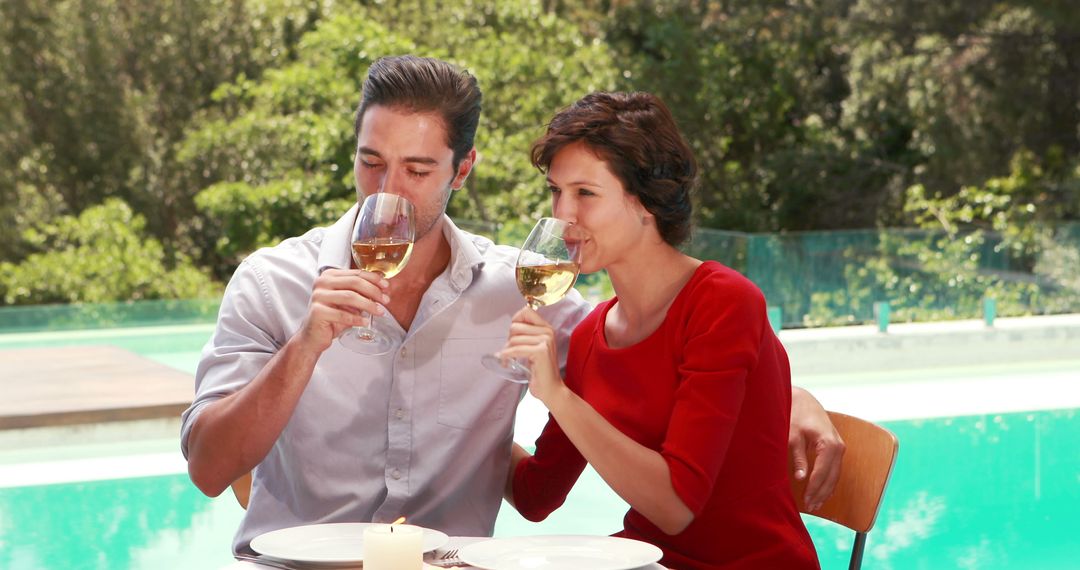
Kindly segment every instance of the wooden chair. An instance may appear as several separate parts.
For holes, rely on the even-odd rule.
[[[803,499],[807,480],[793,481],[792,488],[797,506],[801,512],[829,520],[856,531],[848,570],[858,570],[861,566],[867,535],[873,526],[898,452],[898,440],[892,432],[871,422],[836,412],[828,412],[830,419],[845,443],[846,449],[842,462],[840,477],[832,496],[815,512],[807,512]]]
[[[251,472],[248,472],[231,484],[232,490],[240,506],[246,510],[248,503],[251,490],[252,480],[252,476]]]

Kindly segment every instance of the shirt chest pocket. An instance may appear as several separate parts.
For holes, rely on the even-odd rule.
[[[440,365],[440,381],[438,399],[438,422],[442,425],[463,429],[481,428],[488,429],[492,423],[505,423],[512,419],[514,410],[524,392],[525,386],[504,380],[483,366],[481,362],[482,355],[498,351],[505,342],[505,337],[476,339],[446,339],[443,344]]]

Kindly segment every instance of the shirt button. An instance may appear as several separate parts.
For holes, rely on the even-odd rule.
[[[404,358],[407,356],[407,349],[406,347],[402,347],[400,351],[400,355],[403,359]]]
[[[395,410],[394,414],[397,419],[401,419],[404,418],[405,414],[403,409],[399,408]]]
[[[401,478],[401,474],[400,470],[396,469],[394,469],[391,473],[391,477],[396,480],[398,480]]]

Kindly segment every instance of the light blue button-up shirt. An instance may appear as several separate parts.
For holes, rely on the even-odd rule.
[[[518,250],[460,230],[447,217],[444,231],[452,250],[451,262],[424,294],[410,329],[406,331],[388,314],[375,319],[376,326],[399,342],[389,355],[365,357],[335,343],[323,353],[293,415],[272,449],[256,469],[248,508],[235,537],[234,550],[246,550],[252,538],[270,530],[305,524],[337,522],[388,522],[405,515],[411,523],[462,536],[491,536],[509,465],[515,412],[525,387],[501,379],[482,366],[481,356],[504,345],[512,315],[525,304],[515,284],[514,267]],[[196,396],[182,418],[181,443],[186,457],[189,431],[205,406],[246,386],[299,328],[306,314],[315,277],[325,268],[349,268],[349,235],[357,210],[356,206],[334,224],[255,252],[241,263],[224,293],[215,332],[203,350],[196,377]],[[572,328],[589,312],[589,305],[574,291],[565,300],[541,310],[557,331],[563,359]]]

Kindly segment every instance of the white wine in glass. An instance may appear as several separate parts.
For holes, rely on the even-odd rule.
[[[571,290],[579,273],[581,257],[580,244],[583,240],[580,228],[556,218],[541,218],[533,228],[521,249],[516,264],[516,280],[518,288],[531,308],[535,309],[558,302]],[[519,383],[528,383],[532,375],[527,363],[519,359],[501,359],[492,353],[482,356],[483,365],[508,380]]]
[[[366,197],[357,218],[352,235],[352,252],[354,261],[359,269],[380,274],[389,279],[399,273],[406,265],[411,254],[415,237],[414,207],[409,201],[398,195],[381,192]],[[346,331],[339,339],[342,345],[356,352],[371,355],[387,354],[393,347],[393,340],[375,328],[375,315],[370,315],[369,327],[354,327]]]
[[[519,290],[533,309],[552,304],[562,299],[569,291],[575,283],[579,270],[578,262],[564,262],[544,263],[536,265],[517,265],[516,270],[516,279]]]
[[[412,241],[399,238],[368,238],[353,243],[352,248],[354,261],[361,270],[380,273],[388,279],[393,277],[404,268],[410,257],[413,245]]]

